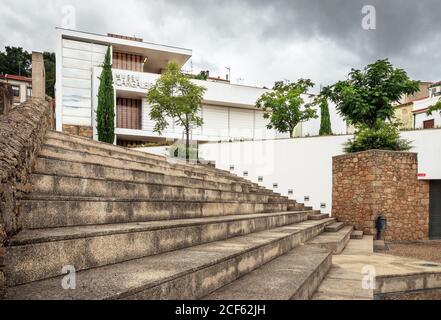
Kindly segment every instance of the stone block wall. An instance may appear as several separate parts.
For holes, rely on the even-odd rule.
[[[83,126],[67,125],[63,125],[63,132],[68,134],[83,137],[93,139],[93,128],[88,126]]]
[[[417,175],[418,165],[417,154],[404,152],[376,151],[369,151],[339,156],[333,158],[333,216],[342,221],[369,235],[375,235],[375,220],[380,214],[388,218],[388,229],[385,234],[386,239],[396,241],[425,240],[429,239],[429,181],[419,181]]]
[[[6,114],[11,109],[13,102],[12,86],[6,83],[4,83],[0,82],[0,115]]]
[[[8,114],[0,117],[0,299],[4,288],[4,267],[5,245],[8,237],[12,236],[20,231],[21,227],[17,207],[16,199],[23,193],[29,192],[30,188],[30,174],[44,139],[46,132],[50,127],[51,119],[51,112],[50,103],[41,99],[30,99],[16,108],[12,109]]]

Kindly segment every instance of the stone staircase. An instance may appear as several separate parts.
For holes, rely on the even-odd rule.
[[[6,249],[6,263],[7,299],[310,299],[331,266],[333,254],[342,250],[351,236],[353,229],[338,223],[328,216],[225,171],[208,166],[169,162],[163,157],[146,154],[59,133],[49,132],[35,165],[31,179],[32,191],[20,200],[19,213],[24,230],[9,240]],[[76,271],[76,290],[65,290],[62,285],[63,279],[62,268],[72,265]]]

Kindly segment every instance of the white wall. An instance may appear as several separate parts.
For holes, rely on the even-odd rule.
[[[92,79],[92,71],[93,67],[103,64],[105,54],[107,47],[102,45],[72,40],[62,39],[61,58],[61,65],[62,79],[60,80],[62,93],[61,94],[61,107],[62,116],[57,113],[57,123],[62,117],[62,124],[85,126],[91,126],[92,120],[92,82],[97,79]]]
[[[273,189],[273,183],[278,183],[279,187],[275,191],[287,196],[289,188],[295,191],[291,198],[304,203],[304,197],[309,196],[311,200],[307,204],[311,205],[316,209],[321,209],[321,203],[326,204],[326,209],[321,210],[330,214],[332,206],[332,157],[343,153],[342,146],[352,136],[333,136],[331,137],[321,137],[275,140],[226,143],[213,143],[201,145],[200,156],[205,159],[216,161],[216,166],[221,169],[229,170],[231,165],[235,166],[234,173],[242,176],[244,171],[249,171],[249,179],[257,183],[259,175],[265,179],[259,184],[268,188]],[[402,132],[402,136],[407,139],[412,140],[414,147],[412,151],[419,153],[419,173],[427,174],[425,179],[441,179],[441,130],[421,130],[417,131]]]

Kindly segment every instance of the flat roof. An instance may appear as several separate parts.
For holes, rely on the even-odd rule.
[[[119,51],[142,55],[149,57],[149,60],[153,61],[155,65],[162,66],[166,65],[170,61],[174,61],[182,66],[192,57],[192,50],[173,46],[157,44],[148,42],[132,40],[130,39],[118,38],[110,36],[87,32],[67,29],[57,27],[56,29],[63,39],[67,39],[95,43],[97,44],[110,45]]]

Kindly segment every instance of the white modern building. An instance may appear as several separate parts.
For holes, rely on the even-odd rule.
[[[102,65],[107,48],[111,47],[116,103],[116,134],[118,144],[125,145],[131,143],[154,142],[166,139],[183,139],[183,129],[172,125],[160,135],[153,131],[154,123],[149,116],[149,106],[145,98],[148,89],[158,78],[169,62],[174,61],[182,67],[192,58],[192,50],[144,42],[142,39],[109,34],[101,35],[57,28],[58,47],[57,51],[56,118],[56,129],[60,131],[96,138],[95,112],[97,108],[97,96]],[[289,137],[266,128],[268,120],[263,118],[263,112],[255,108],[256,101],[267,89],[243,85],[231,84],[228,80],[216,79],[208,79],[207,81],[191,80],[207,89],[204,97],[201,113],[204,123],[202,127],[194,130],[192,134],[192,140],[202,141],[257,140]],[[318,134],[320,120],[316,120],[297,126],[296,136]],[[346,124],[338,116],[331,105],[331,116],[335,133],[346,133]],[[311,98],[305,97],[306,102]]]
[[[434,112],[431,116],[427,115],[428,109],[437,103],[437,102],[441,100],[441,82],[432,84],[429,88],[429,96],[428,98],[416,101],[413,104],[414,128],[417,129],[432,129],[441,127],[441,117],[440,112]]]

